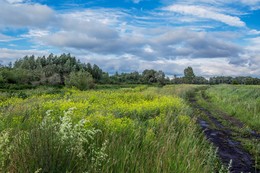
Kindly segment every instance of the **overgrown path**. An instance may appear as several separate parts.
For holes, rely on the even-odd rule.
[[[229,170],[233,173],[241,173],[239,172],[248,173],[248,172],[255,173],[260,173],[259,169],[255,168],[255,162],[254,157],[249,154],[249,152],[244,149],[239,141],[236,137],[239,132],[235,129],[243,128],[244,124],[237,119],[219,110],[214,110],[214,112],[207,107],[212,106],[210,102],[203,94],[203,89],[198,91],[193,95],[190,96],[189,101],[191,105],[194,110],[195,116],[198,117],[197,121],[201,127],[208,140],[213,143],[216,148],[218,148],[217,153],[224,165],[231,166]],[[253,131],[245,137],[253,140],[260,140],[260,136]],[[203,104],[204,101],[207,105]],[[216,111],[217,113],[218,116],[216,116]],[[200,97],[197,96],[200,94]]]

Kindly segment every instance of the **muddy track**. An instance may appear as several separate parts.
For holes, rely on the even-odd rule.
[[[230,173],[240,173],[242,172],[245,173],[251,172],[252,173],[260,173],[260,170],[254,169],[254,161],[251,155],[245,150],[243,148],[240,143],[232,138],[233,132],[231,128],[223,125],[218,119],[213,116],[211,112],[200,105],[198,103],[194,97],[191,97],[189,100],[190,103],[198,117],[199,117],[197,121],[201,127],[208,140],[213,143],[214,146],[218,149],[217,153],[224,165],[228,166],[231,163]],[[233,120],[230,122],[235,122],[238,127],[243,125],[241,122],[226,114],[223,114],[223,119],[228,119]],[[258,134],[252,132],[250,136],[253,138],[259,138]]]

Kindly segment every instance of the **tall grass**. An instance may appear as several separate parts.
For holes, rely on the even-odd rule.
[[[99,146],[96,141],[97,136],[100,130],[84,128],[84,124],[83,120],[73,125],[69,116],[65,116],[61,118],[60,122],[55,122],[47,115],[39,125],[26,131],[17,129],[3,131],[1,137],[6,140],[2,141],[1,159],[2,163],[1,172],[34,172],[38,170],[40,172],[85,172],[83,171],[99,172],[101,164],[107,156],[104,151],[107,144],[105,142]]]
[[[183,124],[176,121],[170,123],[166,120],[158,129],[157,133],[152,132],[151,129],[143,130],[136,132],[132,138],[130,134],[126,136],[117,135],[110,138],[110,143],[108,146],[108,154],[112,160],[103,166],[103,172],[144,172],[142,173],[150,172],[152,173],[163,172],[167,173],[172,172],[215,172],[219,167],[216,157],[208,145],[204,140],[203,136],[197,132],[198,129],[192,124]]]
[[[205,173],[217,171],[220,167],[214,151],[199,131],[193,119],[189,117],[190,110],[183,100],[178,97],[177,91],[174,86],[157,89],[153,88],[141,87],[115,90],[81,91],[63,89],[61,93],[44,94],[40,95],[32,94],[25,98],[21,98],[16,95],[10,98],[4,98],[0,105],[1,114],[0,121],[1,126],[0,141],[0,172],[103,172],[138,172],[142,173],[149,172],[184,172]]]
[[[244,86],[224,85],[217,85],[219,86],[214,86],[207,90],[205,94],[209,95],[214,104],[218,107],[229,113],[231,115],[238,118],[239,119],[251,128],[260,131],[260,86]]]

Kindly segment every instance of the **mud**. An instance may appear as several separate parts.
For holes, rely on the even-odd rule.
[[[205,118],[198,118],[197,122],[201,127],[205,135],[209,141],[213,143],[214,146],[218,149],[217,153],[224,165],[228,166],[231,163],[230,173],[248,173],[250,172],[253,173],[260,173],[260,170],[254,169],[254,161],[251,155],[245,150],[243,148],[240,143],[232,138],[232,129],[223,125],[218,119],[214,117],[210,111],[204,108],[198,104],[194,98],[190,98],[190,102],[194,110],[200,114],[203,114]],[[222,114],[224,119],[230,119],[233,124],[243,128],[243,124],[238,120],[226,114]],[[260,135],[253,131],[252,131],[250,136],[258,138]]]

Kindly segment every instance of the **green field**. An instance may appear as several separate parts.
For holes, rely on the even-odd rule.
[[[82,91],[71,89],[59,89],[45,87],[31,90],[10,91],[0,92],[0,108],[1,112],[0,127],[0,172],[7,172],[183,172],[206,173],[222,169],[213,149],[199,129],[194,118],[190,118],[193,112],[183,98],[187,97],[187,93],[198,86],[180,85],[176,86],[167,86],[162,88],[139,86],[129,88],[105,89]]]
[[[216,148],[207,141],[200,127],[197,123],[197,119],[203,118],[207,122],[207,117],[197,112],[190,98],[196,98],[196,104],[201,106],[215,117],[231,132],[232,140],[240,141],[244,148],[251,154],[255,161],[255,167],[259,167],[259,158],[260,150],[259,140],[247,136],[253,131],[259,134],[260,120],[260,86],[252,86],[219,85],[215,86],[183,85],[170,85],[162,87],[154,87],[142,85],[108,86],[98,86],[96,90],[81,91],[74,89],[46,87],[39,87],[34,89],[20,90],[1,90],[0,98],[0,172],[87,172],[91,173],[122,172],[150,172],[154,173],[163,172],[167,173],[174,172],[180,173],[187,172],[197,173],[220,172],[228,172],[228,168],[222,165],[216,153]],[[218,130],[213,124],[212,129]]]
[[[243,122],[249,127],[259,131],[260,133],[260,86],[253,86],[233,85],[220,85],[212,87],[206,91],[206,93],[211,99],[215,106],[220,108],[228,113],[233,116],[237,118]]]

